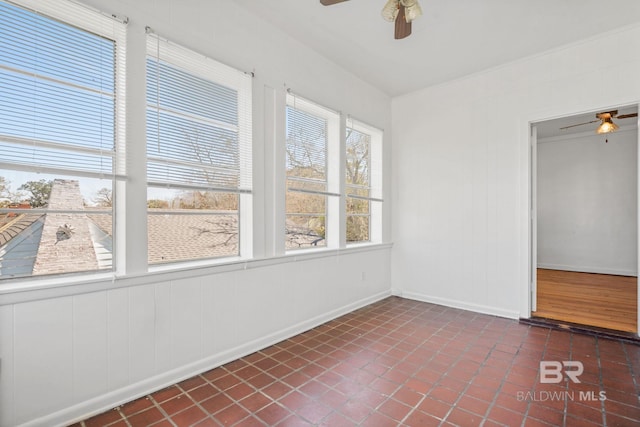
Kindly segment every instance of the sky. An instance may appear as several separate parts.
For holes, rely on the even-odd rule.
[[[60,178],[78,180],[85,200],[90,203],[99,189],[112,187],[112,181],[86,178],[86,172],[110,175],[115,144],[115,42],[6,3],[0,3],[0,163],[11,166],[0,169],[0,175],[10,182],[10,189],[15,192],[25,182]],[[149,157],[148,172],[150,181],[211,185],[212,178],[224,184],[238,181],[238,104],[237,91],[198,77],[161,61],[149,59],[147,63],[148,74],[147,93],[147,149]],[[175,191],[149,187],[148,198],[168,200],[176,195]],[[38,173],[38,167],[60,169],[61,173]]]
[[[0,3],[0,162],[16,165],[16,171],[6,167],[0,170],[0,175],[10,182],[10,189],[15,192],[26,181],[50,180],[55,178],[78,179],[84,196],[89,201],[100,188],[112,186],[110,181],[78,177],[37,173],[37,166],[67,170],[111,173],[111,158],[100,154],[113,151],[114,139],[115,89],[114,85],[115,49],[114,42],[30,12],[8,3]],[[26,165],[35,167],[34,172],[24,172]]]

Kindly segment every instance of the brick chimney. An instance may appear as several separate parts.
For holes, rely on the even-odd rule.
[[[47,208],[53,210],[75,211],[71,213],[46,213],[42,236],[36,257],[33,273],[35,275],[76,272],[98,270],[98,264],[89,228],[88,219],[84,211],[83,199],[79,187],[78,181],[70,180],[54,179]]]

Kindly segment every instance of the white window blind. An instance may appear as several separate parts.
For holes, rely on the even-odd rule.
[[[329,186],[330,170],[332,166],[329,161],[330,125],[340,120],[337,113],[294,95],[287,94],[286,121],[287,189],[291,191],[304,192],[313,194],[339,196],[339,193],[330,191]]]
[[[181,189],[195,189],[220,192],[250,193],[252,185],[251,130],[251,76],[150,33],[147,38],[147,163],[148,186]]]
[[[125,178],[125,61],[126,20],[111,16],[72,1],[0,0],[0,180],[4,183],[0,196],[0,279],[113,269],[113,198],[114,178]]]
[[[122,22],[80,5],[66,1],[48,2],[23,0],[14,2],[0,2],[0,168],[30,172],[101,178],[109,177],[125,171],[116,168],[118,154],[123,155],[124,109],[124,78],[125,26]]]

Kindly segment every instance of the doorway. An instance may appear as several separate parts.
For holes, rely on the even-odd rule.
[[[611,109],[536,123],[532,125],[532,290],[531,313],[534,317],[638,334],[638,133],[637,106]],[[615,132],[598,134],[596,130],[603,120],[595,115],[604,112],[613,112],[612,121],[619,127]]]

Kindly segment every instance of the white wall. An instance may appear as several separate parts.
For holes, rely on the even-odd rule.
[[[538,141],[537,154],[537,222],[538,227],[537,256],[538,267],[545,268],[608,274],[637,275],[637,181],[638,142],[636,129],[632,128],[605,135],[598,135],[591,132],[569,137],[546,138]]]
[[[393,168],[394,172],[392,282],[395,292],[404,296],[516,318],[530,316],[528,283],[530,270],[529,203],[530,170],[529,123],[638,102],[640,95],[640,28],[636,26],[588,40],[465,78],[425,89],[393,100]],[[603,61],[595,52],[608,51],[607,59]]]
[[[129,17],[127,90],[129,94],[127,134],[134,162],[144,159],[145,26],[151,26],[157,33],[232,66],[254,72],[254,249],[256,257],[267,260],[221,266],[152,274],[143,273],[144,259],[129,266],[129,277],[47,287],[38,283],[15,290],[3,283],[0,292],[0,426],[30,425],[54,426],[82,418],[256,350],[390,294],[390,245],[292,256],[277,256],[274,240],[282,237],[274,225],[274,218],[283,215],[284,205],[277,202],[283,192],[276,163],[285,164],[274,145],[273,118],[278,116],[276,100],[284,100],[285,85],[301,95],[385,130],[385,170],[389,171],[391,106],[389,97],[296,42],[271,25],[252,16],[230,0],[86,0],[91,5],[103,11]],[[133,166],[127,194],[127,251],[136,253],[145,242],[144,229],[134,220],[144,213],[144,176]],[[384,241],[389,241],[389,203],[385,203]],[[388,195],[390,175],[386,173],[384,187]]]
[[[20,425],[43,426],[63,425],[97,411],[105,410],[136,397],[257,350],[389,295],[389,247],[367,252],[356,252],[311,259],[295,259],[259,262],[243,268],[202,275],[172,273],[122,281],[104,290],[87,293],[74,289],[69,295],[20,303],[0,305],[0,356],[2,360],[2,376],[0,380],[0,424],[4,427]],[[95,285],[83,285],[90,289]]]

